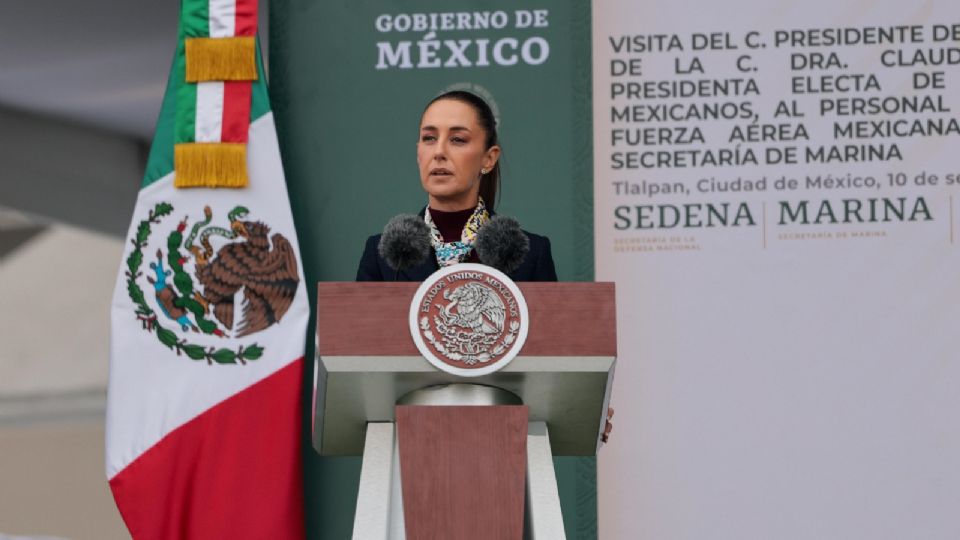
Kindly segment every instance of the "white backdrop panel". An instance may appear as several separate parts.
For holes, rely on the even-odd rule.
[[[960,539],[960,295],[960,249],[956,217],[960,186],[946,177],[960,173],[958,135],[950,128],[960,110],[960,67],[953,65],[917,65],[915,50],[932,63],[939,50],[960,62],[959,31],[934,42],[934,26],[960,24],[960,4],[946,0],[920,2],[831,0],[692,2],[594,0],[593,31],[597,281],[617,281],[620,356],[613,396],[617,414],[612,440],[600,453],[600,534],[603,539]],[[666,91],[627,85],[655,81],[739,79],[753,79],[759,92],[729,96],[675,96]],[[728,103],[747,108],[750,117],[714,120],[658,119],[652,105]],[[878,27],[899,35],[894,43],[809,46],[814,29],[855,28],[861,37]],[[786,124],[795,136],[801,124],[809,137],[795,140],[730,141],[731,130],[751,125]],[[625,129],[700,127],[703,140],[685,144],[645,135],[641,145],[624,143]],[[856,99],[894,106],[906,98],[928,103],[925,112],[856,112],[841,116],[821,107],[853,107]],[[630,51],[615,48],[622,36],[676,35],[683,49]],[[726,165],[701,164],[685,150],[743,151],[756,151],[758,162]],[[693,51],[694,33],[729,32],[732,49]],[[712,192],[702,180],[731,181],[766,179],[765,190]],[[847,176],[876,179],[870,186],[829,188],[807,184],[807,178]],[[625,167],[627,155],[664,152],[671,165]],[[880,135],[901,119],[900,128],[940,126],[947,134]],[[914,88],[915,72],[943,72],[941,88]],[[797,147],[797,163],[768,163],[766,153],[787,146]],[[826,69],[795,69],[811,63],[811,53],[836,54],[838,63]],[[720,208],[729,202],[727,224],[707,227],[707,204]],[[804,43],[777,40],[777,31],[803,30]],[[682,187],[678,192],[650,194],[641,183]],[[776,190],[773,183],[781,177],[798,179],[797,190]],[[781,101],[805,117],[774,116]],[[923,173],[938,175],[937,185],[917,185],[915,179]],[[676,61],[687,72],[696,56],[704,72],[676,73]],[[745,38],[751,31],[766,46],[750,50]],[[638,59],[640,73],[619,75],[632,59]],[[617,193],[616,182],[636,186],[637,194]],[[743,204],[749,214],[733,226],[733,215]],[[862,139],[842,136],[850,128],[863,129]],[[737,71],[737,58],[750,54],[743,66],[757,71]],[[617,119],[628,106],[638,116]],[[806,200],[808,224],[798,215]],[[829,158],[834,145],[844,159]],[[849,91],[822,92],[833,85]],[[669,228],[677,211],[681,222]]]

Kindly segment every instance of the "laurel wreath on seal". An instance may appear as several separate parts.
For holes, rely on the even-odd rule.
[[[163,217],[170,215],[175,209],[170,203],[159,203],[149,212],[148,217],[139,223],[135,238],[131,239],[134,249],[127,259],[126,281],[128,294],[132,302],[137,306],[136,318],[141,321],[143,329],[155,333],[161,344],[176,352],[179,357],[182,353],[194,361],[206,360],[208,364],[245,364],[249,361],[256,361],[262,356],[264,349],[255,343],[247,347],[239,346],[235,349],[210,347],[189,343],[186,339],[179,339],[176,333],[162,326],[158,321],[157,315],[146,302],[144,294],[136,280],[143,274],[139,271],[144,259],[143,250],[152,232],[151,224],[158,225]],[[181,291],[192,290],[193,284],[192,279],[178,262],[174,268],[176,272],[174,280],[175,284]],[[182,234],[176,230],[168,237],[168,249],[179,258],[179,250]],[[216,333],[216,323],[197,316],[197,324],[204,333]]]
[[[428,317],[421,317],[419,326],[424,336],[439,353],[452,360],[462,362],[470,366],[480,363],[485,363],[500,355],[515,341],[520,325],[519,321],[511,321],[506,335],[501,343],[494,347],[492,351],[485,351],[478,354],[464,354],[447,348],[456,343],[455,336],[457,331],[452,329],[444,334],[442,340],[437,340],[430,327]],[[438,330],[447,327],[438,321]]]

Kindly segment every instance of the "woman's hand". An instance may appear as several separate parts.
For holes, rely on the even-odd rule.
[[[613,428],[612,419],[614,415],[614,410],[612,407],[608,407],[607,416],[605,426],[603,432],[601,436],[601,440],[603,443],[607,443],[609,439],[610,434]]]

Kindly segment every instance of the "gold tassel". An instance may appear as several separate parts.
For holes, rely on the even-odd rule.
[[[242,188],[248,185],[246,150],[246,143],[180,143],[175,145],[175,176],[174,185],[178,188],[198,187],[215,188]]]
[[[213,38],[185,38],[186,73],[185,80],[191,83],[205,81],[218,81],[257,80],[257,75],[254,36],[245,37]]]

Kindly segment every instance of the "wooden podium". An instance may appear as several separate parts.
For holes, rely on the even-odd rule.
[[[320,455],[364,455],[353,538],[365,540],[428,539],[565,539],[552,459],[553,455],[596,455],[605,421],[616,356],[616,322],[613,283],[517,283],[529,309],[529,334],[519,354],[502,369],[479,377],[461,377],[437,369],[421,355],[412,338],[407,316],[419,283],[319,283],[313,444]]]

